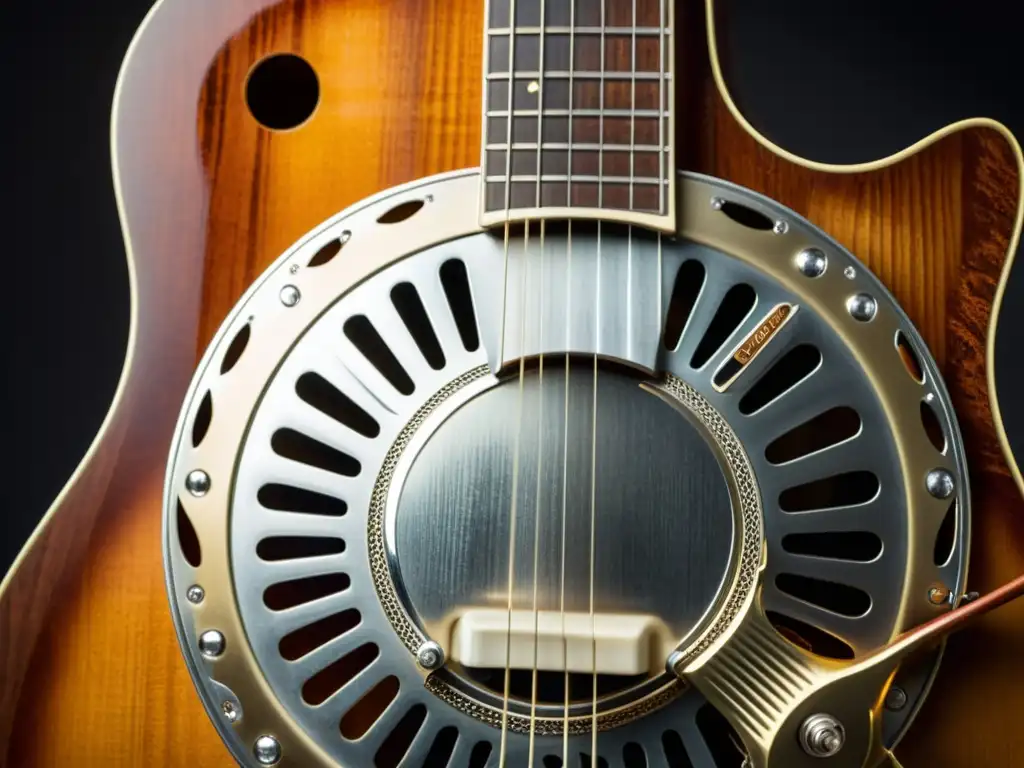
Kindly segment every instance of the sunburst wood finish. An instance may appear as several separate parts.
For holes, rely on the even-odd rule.
[[[216,56],[164,75],[168,98],[146,101],[144,77],[127,85],[122,96],[136,106],[153,137],[148,144],[125,129],[119,153],[124,206],[137,273],[136,329],[126,382],[105,437],[4,588],[0,610],[2,698],[0,752],[11,766],[90,765],[221,765],[230,760],[197,698],[174,636],[164,589],[160,519],[164,462],[173,424],[194,362],[238,297],[272,260],[307,230],[351,203],[394,184],[479,163],[483,3],[473,0],[288,0],[239,25],[258,0],[224,0],[215,11],[199,0],[168,0],[139,44],[167,45],[167,57],[215,51],[231,29],[237,32]],[[986,592],[1024,571],[1024,522],[1017,488],[996,437],[985,378],[987,329],[1018,209],[1016,161],[1003,138],[992,130],[973,130],[951,136],[884,171],[836,176],[799,167],[762,147],[736,123],[709,76],[700,8],[688,7],[680,22],[685,53],[680,60],[680,167],[712,173],[767,194],[802,213],[856,253],[888,285],[921,331],[945,371],[967,444],[975,503],[970,588]],[[907,768],[941,765],[1004,766],[1024,750],[1024,712],[1023,604],[1003,608],[952,640],[941,673],[918,721],[898,751]],[[282,51],[300,53],[318,70],[323,88],[321,104],[310,123],[292,132],[272,133],[258,126],[246,109],[243,91],[247,73],[264,55]]]

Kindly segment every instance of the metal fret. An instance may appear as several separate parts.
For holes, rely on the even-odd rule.
[[[489,0],[485,47],[482,165],[483,169],[482,222],[487,225],[545,215],[594,218],[609,210],[631,214],[615,218],[668,230],[674,225],[674,150],[670,143],[673,133],[673,16],[665,0]]]

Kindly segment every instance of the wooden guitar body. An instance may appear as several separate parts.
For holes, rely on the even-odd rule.
[[[159,0],[126,57],[113,114],[114,175],[132,280],[132,331],[118,394],[93,447],[3,584],[0,594],[0,763],[12,766],[90,765],[222,765],[231,759],[203,709],[181,656],[167,601],[161,546],[161,497],[171,436],[195,363],[243,292],[292,243],[338,212],[382,190],[427,176],[479,165],[483,4],[475,0]],[[889,287],[923,336],[946,378],[970,460],[973,523],[968,587],[983,594],[1024,571],[1024,521],[1021,478],[1002,427],[992,373],[993,339],[1021,228],[1021,150],[1010,132],[992,120],[941,126],[901,153],[863,166],[825,166],[792,155],[761,137],[733,106],[704,10],[694,1],[681,16],[679,166],[760,191],[809,219],[850,250]],[[1023,750],[1024,604],[1012,604],[951,639],[927,702],[895,752],[907,768],[1009,765]],[[271,131],[256,122],[246,104],[247,75],[265,56],[285,52],[299,54],[316,70],[322,92],[313,118],[291,131]]]

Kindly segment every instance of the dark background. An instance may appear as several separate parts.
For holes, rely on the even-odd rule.
[[[37,0],[0,4],[0,151],[4,195],[0,206],[4,285],[2,437],[4,481],[0,487],[0,575],[4,572],[84,455],[108,408],[121,371],[128,326],[128,276],[110,180],[109,117],[114,84],[123,55],[151,0]],[[722,51],[733,94],[750,120],[768,137],[800,155],[830,162],[853,162],[890,154],[950,121],[969,116],[996,116],[1024,137],[1024,96],[1021,92],[1020,34],[1011,4],[941,0],[719,0],[730,9]],[[1021,383],[1013,359],[1021,341],[1020,322],[1004,317],[999,332],[1000,392],[1017,391]],[[1024,406],[1003,394],[1003,417],[1015,448],[1024,433]],[[1010,280],[1009,296],[1024,296],[1024,268]]]

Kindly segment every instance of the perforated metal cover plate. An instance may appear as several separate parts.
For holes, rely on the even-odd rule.
[[[420,637],[397,631],[377,589],[374,493],[392,447],[426,404],[468,378],[480,378],[521,352],[601,354],[677,378],[721,415],[749,457],[760,495],[768,557],[761,598],[770,614],[825,632],[857,655],[885,643],[896,633],[930,614],[917,585],[939,581],[962,590],[969,525],[968,489],[957,427],[940,376],[921,339],[882,285],[841,247],[794,213],[749,192],[706,177],[684,176],[681,197],[699,213],[683,216],[684,236],[673,240],[605,230],[600,240],[576,232],[571,245],[554,233],[507,257],[501,239],[478,230],[466,199],[475,189],[475,174],[454,174],[389,192],[327,222],[280,259],[242,299],[205,355],[186,402],[168,472],[164,530],[169,592],[182,646],[208,710],[238,759],[251,762],[252,734],[273,731],[289,751],[288,728],[301,730],[319,755],[344,766],[367,766],[410,711],[424,713],[401,765],[420,765],[438,742],[449,766],[464,766],[490,746],[490,764],[496,764],[501,733],[482,719],[443,702],[425,683],[411,651]],[[627,744],[643,750],[649,766],[670,765],[672,750],[683,749],[696,768],[721,765],[720,724],[697,692],[688,690],[644,717],[598,735],[598,754],[610,766],[625,766]],[[955,477],[954,532],[948,557],[920,558],[922,529],[934,540],[939,522],[919,523],[938,508],[923,493],[923,477],[907,477],[907,466],[919,461],[949,467]],[[841,441],[785,461],[769,459],[781,436],[836,407],[855,411],[860,426]],[[798,509],[787,502],[796,487],[851,472],[874,477],[863,499],[833,487],[838,502]],[[884,324],[889,343],[871,352],[881,360],[868,361],[853,338],[861,330],[837,297],[869,292],[880,306],[871,333]],[[397,694],[364,735],[347,740],[338,730],[347,712],[385,679],[397,682]],[[431,362],[391,296],[398,284],[415,288],[443,358]],[[780,305],[797,309],[725,387],[717,374]],[[893,741],[920,704],[938,658],[899,677],[911,703],[885,716],[887,737]],[[754,297],[698,366],[693,359],[729,292],[742,284]],[[345,330],[355,317],[371,325],[406,377],[385,374]],[[212,625],[227,634],[228,648],[256,661],[261,681],[244,677],[245,664],[204,658],[196,638]],[[313,374],[366,416],[357,424],[316,407],[302,389]],[[938,419],[946,444],[932,456],[917,412],[895,427],[893,402],[925,402]],[[664,344],[666,321],[679,314],[677,278],[696,264],[703,275],[676,342]],[[713,198],[732,200],[785,225],[785,232],[753,231],[709,206]],[[270,541],[295,537],[343,544],[330,553],[280,558],[260,551]],[[363,654],[345,684],[311,704],[309,682],[353,654]],[[764,382],[797,365],[792,355],[800,348],[817,354],[802,375],[765,400]],[[792,257],[811,246],[828,256],[827,279],[800,276]],[[312,625],[326,627],[322,642],[294,657],[281,642]],[[916,352],[924,382],[909,381],[895,344],[896,328]],[[511,733],[505,746],[509,765],[526,765],[530,734]],[[212,491],[198,498],[187,493],[184,479],[197,467],[212,474]],[[381,225],[379,215],[412,199],[425,204],[403,222]],[[562,758],[561,735],[537,735],[535,756]],[[472,302],[457,302],[445,270],[463,269]],[[248,339],[237,368],[222,374],[222,360],[241,332]],[[378,239],[393,250],[363,268],[352,262]],[[192,565],[179,543],[194,532],[202,548],[202,564]],[[264,722],[253,724],[242,686],[271,702],[257,707]],[[289,441],[330,447],[326,459],[286,446]],[[590,735],[570,736],[570,754],[590,754]],[[355,624],[332,634],[330,624],[349,611],[359,611]],[[528,337],[515,332],[523,316],[544,319]],[[307,598],[289,603],[284,585],[301,581]],[[191,585],[202,584],[208,597],[199,607],[185,597]],[[875,373],[881,364],[907,380],[890,386]],[[913,462],[900,434],[916,427]],[[450,229],[463,206],[461,235],[438,235]],[[242,717],[229,722],[221,706],[227,700]],[[196,421],[212,415],[196,441]],[[567,305],[578,322],[565,325]],[[223,410],[243,411],[222,421]]]

